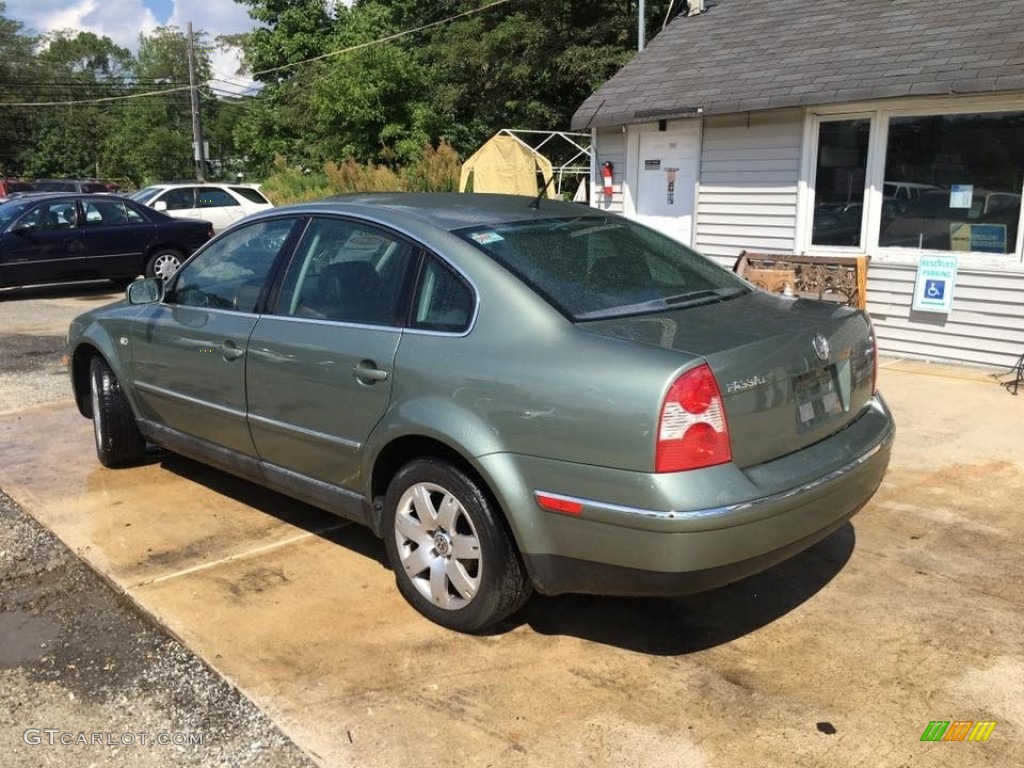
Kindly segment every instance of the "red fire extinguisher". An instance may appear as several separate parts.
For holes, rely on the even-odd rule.
[[[609,160],[603,163],[601,169],[601,173],[603,185],[603,195],[610,197],[613,193],[613,165]]]

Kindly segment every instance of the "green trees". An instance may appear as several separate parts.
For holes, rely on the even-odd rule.
[[[6,175],[96,177],[124,180],[135,185],[159,178],[190,177],[193,173],[192,133],[186,35],[175,27],[162,27],[141,36],[136,54],[92,33],[63,30],[39,38],[26,34],[20,24],[4,17],[5,5],[0,1],[0,172]],[[199,34],[198,78],[202,82],[212,76],[204,34]],[[219,103],[212,95],[202,94],[204,114],[215,126]],[[220,127],[230,137],[234,126]]]
[[[327,178],[326,163],[342,168],[350,161],[389,169],[399,175],[419,162],[427,148],[449,147],[464,158],[500,128],[564,130],[581,101],[632,57],[636,44],[636,0],[356,0],[350,5],[340,0],[237,0],[260,25],[253,31],[217,41],[241,46],[248,70],[261,86],[245,97],[225,98],[204,87],[201,92],[205,132],[214,158],[234,158],[230,174],[242,169],[248,179],[263,178],[281,168]],[[4,15],[4,0],[0,0],[0,172],[40,175],[97,175],[129,178],[136,184],[159,178],[190,177],[193,171],[186,37],[178,28],[164,27],[142,36],[135,54],[91,33],[61,32],[37,41]],[[655,34],[670,7],[677,13],[686,3],[647,0],[648,39]],[[198,37],[198,79],[203,83],[211,76],[210,43],[202,33]],[[4,106],[15,102],[84,102],[59,106]],[[139,98],[103,100],[125,95]]]
[[[425,148],[446,140],[464,157],[501,128],[565,130],[577,105],[632,57],[636,43],[636,3],[629,0],[448,0],[356,0],[350,6],[318,0],[240,0],[264,26],[244,40],[245,53],[255,77],[266,86],[236,130],[236,139],[261,166],[283,155],[291,163],[319,169],[324,161],[352,158],[360,162],[404,166],[414,161]],[[656,33],[670,8],[677,13],[685,3],[648,1],[648,39]]]

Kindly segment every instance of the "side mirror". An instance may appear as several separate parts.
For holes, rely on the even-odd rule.
[[[160,200],[154,202],[152,206],[157,211],[165,212],[169,209],[166,201]]]
[[[163,298],[164,292],[164,283],[162,279],[154,277],[141,280],[137,280],[129,284],[126,291],[126,296],[129,303],[133,305],[141,305],[157,303]]]
[[[13,233],[22,234],[30,231],[36,228],[32,222],[24,222],[24,221],[16,224],[9,230]]]

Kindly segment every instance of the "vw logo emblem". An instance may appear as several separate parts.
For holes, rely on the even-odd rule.
[[[818,333],[812,338],[812,346],[818,358],[823,361],[828,360],[830,353],[830,346],[828,341],[822,334]]]

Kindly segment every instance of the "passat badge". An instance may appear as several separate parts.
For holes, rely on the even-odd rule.
[[[814,350],[819,359],[823,361],[828,360],[830,353],[830,346],[828,341],[822,334],[818,333],[813,337],[812,344]]]

